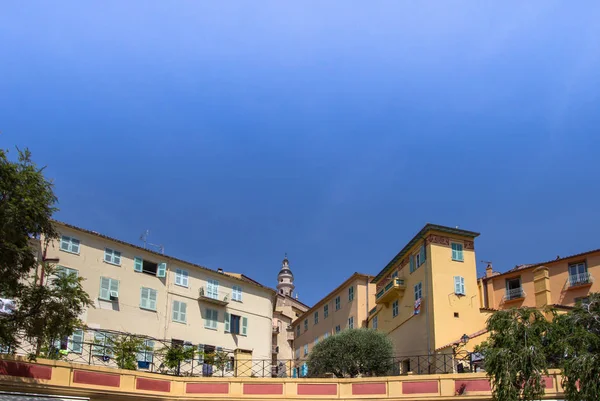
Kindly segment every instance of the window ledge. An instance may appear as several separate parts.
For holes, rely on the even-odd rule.
[[[99,301],[109,302],[113,303],[118,302],[118,299],[116,300],[107,299],[99,297],[98,298]]]
[[[120,268],[121,264],[119,264],[111,262],[104,260],[103,261],[104,263],[109,264],[115,266],[119,266]]]
[[[217,328],[210,327],[204,326],[204,328],[209,330],[218,331]]]
[[[179,323],[179,324],[183,324],[187,325],[187,322],[185,321],[172,320],[172,322]]]
[[[61,248],[59,248],[60,251],[71,254],[78,255],[81,253],[79,252],[75,252],[67,250],[65,250]]]
[[[155,312],[156,314],[157,310],[156,309],[144,308],[146,307],[139,306],[140,309],[146,311]]]
[[[243,301],[234,299],[231,300],[238,303],[243,303]]]
[[[464,262],[464,258],[463,260],[456,259],[452,259],[452,261],[457,262]]]
[[[186,288],[189,288],[189,286],[187,285],[180,284],[174,283],[175,286]]]

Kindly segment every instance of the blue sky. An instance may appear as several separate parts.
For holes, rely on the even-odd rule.
[[[368,2],[338,1],[191,1],[15,2],[2,4],[0,14],[0,147],[28,146],[55,183],[61,209],[56,218],[137,244],[140,233],[150,228],[150,241],[164,244],[166,253],[214,268],[242,272],[272,287],[284,253],[288,252],[301,301],[314,303],[354,271],[376,274],[427,221],[481,232],[476,242],[477,260],[492,260],[497,270],[598,248],[599,205],[600,89],[600,3],[592,1],[414,2],[393,0]]]

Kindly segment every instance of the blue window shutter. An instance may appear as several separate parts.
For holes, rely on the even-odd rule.
[[[410,262],[410,270],[411,274],[415,269],[414,264],[414,258],[412,254],[409,258]]]
[[[163,263],[158,264],[157,275],[157,277],[161,277],[161,278],[166,276],[166,272],[167,264],[163,262]]]
[[[144,261],[140,258],[136,257],[134,259],[134,271],[138,272],[142,272],[143,262]]]
[[[466,294],[466,290],[465,285],[464,277],[460,277],[461,285],[461,290],[463,294]]]
[[[247,317],[242,317],[242,332],[241,334],[245,336],[247,335],[248,327],[248,322]]]
[[[230,332],[230,314],[226,312],[224,314],[224,323],[225,327],[224,331],[226,332]]]

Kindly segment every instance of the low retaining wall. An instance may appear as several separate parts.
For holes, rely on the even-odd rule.
[[[442,400],[450,399],[491,400],[490,384],[484,373],[445,374],[441,375],[414,375],[387,377],[351,379],[209,378],[176,377],[140,372],[66,363],[61,361],[39,360],[35,363],[29,363],[22,359],[0,360],[0,390],[7,391],[86,397],[93,399],[127,400],[140,399],[190,400],[287,399],[316,399],[320,400],[349,399],[412,399]],[[562,395],[559,372],[553,372],[545,379],[547,399],[561,399]]]

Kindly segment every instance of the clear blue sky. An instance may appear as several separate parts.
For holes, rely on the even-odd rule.
[[[241,272],[273,287],[284,252],[288,252],[301,300],[312,304],[355,271],[376,274],[427,221],[482,232],[476,243],[477,259],[492,260],[497,270],[598,248],[600,177],[600,1],[418,1],[237,1],[144,1],[22,1],[2,3],[0,14],[0,147],[28,146],[55,182],[61,210],[56,218],[137,244],[141,231],[151,229],[150,241],[165,244],[166,253],[211,267]]]

